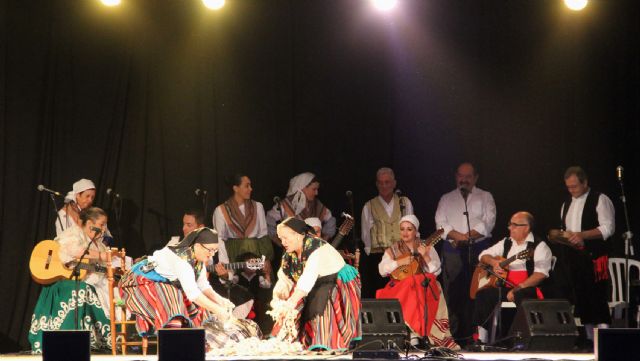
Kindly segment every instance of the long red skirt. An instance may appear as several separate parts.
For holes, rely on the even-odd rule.
[[[434,345],[448,347],[454,349],[460,348],[455,342],[451,334],[450,330],[447,306],[439,283],[433,274],[418,274],[400,281],[392,280],[382,289],[377,290],[376,294],[376,298],[381,299],[399,299],[401,306],[404,320],[412,330],[414,332],[422,336],[428,336],[430,340]],[[425,296],[426,294],[427,314],[427,324],[425,325],[424,319],[425,303]],[[428,281],[426,291],[423,285],[426,278]]]

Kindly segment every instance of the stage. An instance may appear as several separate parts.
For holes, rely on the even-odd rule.
[[[542,353],[520,352],[516,353],[502,352],[459,352],[457,359],[463,359],[468,361],[479,360],[487,361],[510,360],[534,360],[538,361],[551,360],[584,361],[595,360],[594,353]],[[352,353],[333,355],[331,354],[314,354],[287,356],[230,356],[226,357],[216,356],[207,356],[205,360],[226,360],[230,361],[237,360],[350,360],[354,359]],[[153,361],[158,360],[158,355],[152,355],[144,356],[140,355],[92,355],[90,360],[117,361]],[[42,355],[32,355],[6,354],[0,356],[0,360],[5,361],[13,360],[20,361],[38,361],[42,360]],[[424,353],[412,352],[406,358],[404,353],[400,355],[400,359],[409,360],[443,360],[446,358],[426,357]],[[451,360],[456,358],[447,358]]]

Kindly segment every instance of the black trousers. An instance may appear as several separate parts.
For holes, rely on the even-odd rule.
[[[384,288],[388,280],[388,277],[383,277],[379,274],[378,267],[384,253],[372,253],[368,256],[365,252],[361,253],[360,265],[361,285],[362,283],[361,296],[363,298],[375,298],[375,294],[378,289]]]
[[[477,293],[473,310],[472,321],[472,326],[481,326],[488,329],[490,325],[490,320],[492,313],[499,302],[507,301],[507,294],[511,289],[502,286],[501,288],[489,288],[481,290]],[[515,302],[518,307],[523,299],[533,299],[537,298],[536,292],[536,288],[530,287],[515,292]]]
[[[473,245],[471,249],[471,263],[469,263],[469,246],[463,246],[454,249],[447,240],[443,244],[441,253],[442,261],[442,272],[441,276],[444,295],[447,303],[449,314],[451,332],[456,339],[460,340],[470,336],[473,332],[470,321],[472,314],[473,305],[469,295],[471,279],[471,275],[478,262],[478,257],[481,251],[488,247],[490,240],[484,240]]]
[[[575,313],[580,319],[582,324],[590,324],[611,323],[611,318],[608,304],[609,288],[610,279],[596,281],[593,262],[589,254],[573,251],[567,253],[575,298]]]

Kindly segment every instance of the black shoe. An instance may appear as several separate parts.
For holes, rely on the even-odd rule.
[[[474,341],[467,344],[464,348],[465,351],[474,352],[484,352],[487,345],[483,342],[479,340],[474,340]]]

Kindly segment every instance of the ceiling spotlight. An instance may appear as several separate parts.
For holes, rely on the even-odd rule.
[[[588,4],[588,0],[564,0],[565,5],[571,10],[575,11],[579,11],[584,9],[587,5]]]
[[[122,0],[101,0],[102,4],[106,6],[111,6],[109,7],[120,5],[121,1]]]
[[[378,10],[387,11],[395,7],[397,3],[397,0],[371,0],[373,4],[373,6],[377,8]]]
[[[212,10],[217,10],[223,7],[225,3],[225,0],[202,0],[203,4],[208,8]]]

